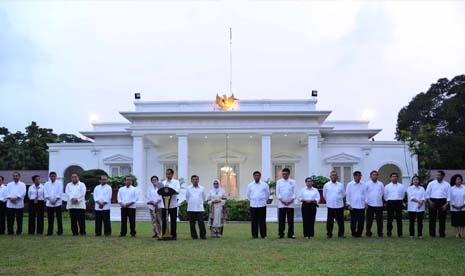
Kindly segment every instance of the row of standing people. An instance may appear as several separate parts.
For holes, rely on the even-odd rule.
[[[49,176],[50,180],[44,184],[40,184],[40,177],[36,175],[32,177],[33,183],[28,190],[29,206],[28,234],[35,234],[42,235],[44,231],[44,216],[46,211],[48,216],[48,223],[47,236],[53,235],[55,218],[57,222],[57,235],[63,235],[62,211],[63,195],[63,184],[57,180],[56,172],[51,172]],[[24,208],[24,201],[26,194],[26,186],[20,179],[20,173],[16,172],[13,175],[13,181],[7,184],[3,184],[4,178],[0,175],[0,234],[5,234],[5,229],[9,235],[22,235]],[[151,179],[152,185],[147,192],[147,202],[152,220],[154,234],[154,238],[161,238],[166,229],[167,214],[170,218],[172,240],[177,238],[176,222],[178,210],[178,204],[177,195],[174,195],[168,208],[168,212],[161,212],[164,207],[162,199],[158,192],[160,185],[158,177],[154,175]],[[86,189],[85,183],[81,182],[77,174],[72,174],[70,183],[66,184],[65,193],[67,200],[67,208],[70,214],[71,222],[71,231],[74,236],[86,235],[85,211],[86,207],[85,201]],[[104,236],[110,236],[112,232],[110,217],[110,211],[112,195],[112,188],[107,184],[108,178],[103,174],[100,178],[100,184],[93,189],[93,196],[95,203],[95,236],[101,236],[103,231]],[[134,187],[132,177],[128,175],[125,179],[125,185],[119,189],[117,198],[121,209],[121,227],[120,236],[127,236],[127,223],[129,220],[130,236],[136,237],[136,204],[139,200],[138,190]],[[225,193],[218,180],[214,180],[208,198],[211,211],[209,221],[212,237],[221,237],[223,230],[223,224],[225,219],[223,208],[226,198]],[[203,221],[203,201],[205,197],[203,187],[198,185],[199,176],[192,176],[192,187],[202,189],[196,189],[189,188],[187,193],[189,218],[192,224],[194,217],[198,222]],[[180,190],[179,180],[173,179],[174,171],[169,168],[166,172],[166,180],[161,182],[161,186],[173,188],[178,194]],[[200,237],[205,238],[205,226],[201,230]],[[13,230],[16,221],[16,232]],[[202,190],[202,194],[196,191]]]
[[[338,181],[337,171],[331,171],[330,176],[330,181],[323,186],[323,193],[327,206],[327,220],[326,224],[327,238],[333,238],[334,220],[338,225],[338,237],[344,238],[344,208],[350,209],[350,225],[352,237],[362,237],[366,220],[366,237],[373,237],[372,229],[373,221],[376,217],[377,233],[378,237],[383,237],[383,208],[387,208],[387,237],[392,236],[394,218],[397,224],[397,234],[400,238],[403,234],[402,219],[402,211],[406,202],[409,218],[409,234],[412,239],[415,235],[415,221],[417,225],[417,236],[422,239],[423,219],[426,205],[428,205],[429,213],[429,232],[431,237],[436,237],[436,222],[439,217],[439,237],[445,237],[445,230],[447,211],[449,207],[451,214],[451,223],[456,229],[456,237],[462,237],[465,224],[465,188],[462,184],[462,175],[456,175],[452,177],[453,188],[444,178],[444,171],[439,171],[435,180],[429,183],[426,190],[420,185],[420,180],[417,175],[412,178],[412,183],[407,190],[399,180],[398,173],[391,173],[390,182],[386,187],[378,178],[378,172],[373,170],[370,174],[370,181],[361,182],[362,174],[358,171],[353,173],[354,179],[345,186]],[[296,198],[301,204],[304,237],[310,239],[314,238],[314,224],[320,195],[318,190],[314,188],[312,178],[305,179],[306,185],[297,195],[295,180],[289,178],[291,171],[286,168],[282,170],[282,179],[278,180],[276,186],[276,196],[278,200],[278,238],[283,238],[287,220],[288,229],[287,237],[294,239],[294,206]],[[252,221],[251,233],[253,238],[258,238],[258,228],[262,238],[267,238],[266,225],[266,200],[270,194],[268,185],[260,180],[261,174],[257,171],[253,173],[254,181],[249,184],[247,194],[250,201],[250,209]],[[403,201],[407,193],[407,201]]]

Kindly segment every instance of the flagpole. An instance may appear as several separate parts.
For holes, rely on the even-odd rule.
[[[230,26],[229,30],[230,36],[229,35],[230,40],[229,45],[230,59],[229,63],[230,67],[230,76],[229,87],[230,93],[232,96],[232,29]]]

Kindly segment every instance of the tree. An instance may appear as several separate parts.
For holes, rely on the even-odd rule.
[[[415,96],[407,106],[401,109],[398,115],[396,134],[396,139],[407,142],[412,152],[418,155],[420,170],[439,169],[463,169],[465,166],[465,75],[460,75],[450,80],[444,78],[439,80],[431,86],[427,92],[422,92]]]
[[[4,127],[0,127],[0,169],[5,170],[21,170],[48,169],[48,158],[49,160],[47,143],[66,143],[89,142],[71,134],[62,134],[58,135],[54,133],[52,129],[39,127],[36,122],[31,122],[31,124],[25,128],[26,132],[25,133],[18,131],[15,133],[10,133],[8,129]]]

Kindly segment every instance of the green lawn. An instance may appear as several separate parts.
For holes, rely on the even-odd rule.
[[[249,224],[228,224],[225,228],[225,235],[224,239],[190,240],[188,223],[178,223],[178,241],[159,241],[152,239],[151,225],[147,223],[137,223],[137,238],[126,237],[122,238],[118,237],[119,223],[113,223],[113,237],[93,237],[93,221],[86,221],[88,235],[84,237],[71,237],[68,221],[65,221],[65,235],[60,237],[32,236],[25,234],[21,236],[0,236],[0,275],[152,275],[156,274],[213,275],[228,274],[253,275],[274,274],[337,275],[463,275],[465,266],[465,239],[459,240],[452,236],[453,230],[448,224],[448,237],[444,239],[431,239],[426,236],[424,240],[412,240],[408,238],[360,239],[353,238],[325,240],[325,223],[317,223],[316,228],[317,234],[315,240],[302,240],[301,224],[297,224],[298,239],[294,240],[287,239],[277,240],[277,223],[268,223],[268,240],[251,240]],[[348,224],[345,232],[348,236]],[[404,221],[404,229],[408,225]]]

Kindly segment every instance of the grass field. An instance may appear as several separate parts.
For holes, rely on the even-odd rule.
[[[249,224],[228,224],[225,228],[225,237],[221,239],[191,240],[187,223],[179,223],[178,241],[159,241],[152,239],[151,224],[141,222],[137,224],[137,238],[118,237],[120,223],[113,223],[113,237],[93,237],[93,221],[86,221],[87,237],[74,237],[70,235],[69,222],[65,221],[65,233],[62,237],[31,236],[24,234],[20,236],[0,236],[0,275],[151,275],[160,274],[171,275],[175,274],[192,275],[219,275],[223,274],[256,275],[272,274],[291,275],[299,274],[316,275],[463,275],[465,266],[465,239],[457,239],[452,235],[453,229],[448,225],[448,237],[444,239],[432,239],[426,236],[424,240],[412,240],[408,238],[358,239],[353,238],[325,240],[325,223],[317,223],[315,240],[302,240],[301,224],[296,224],[298,240],[277,239],[277,223],[268,223],[268,240],[251,240]]]

